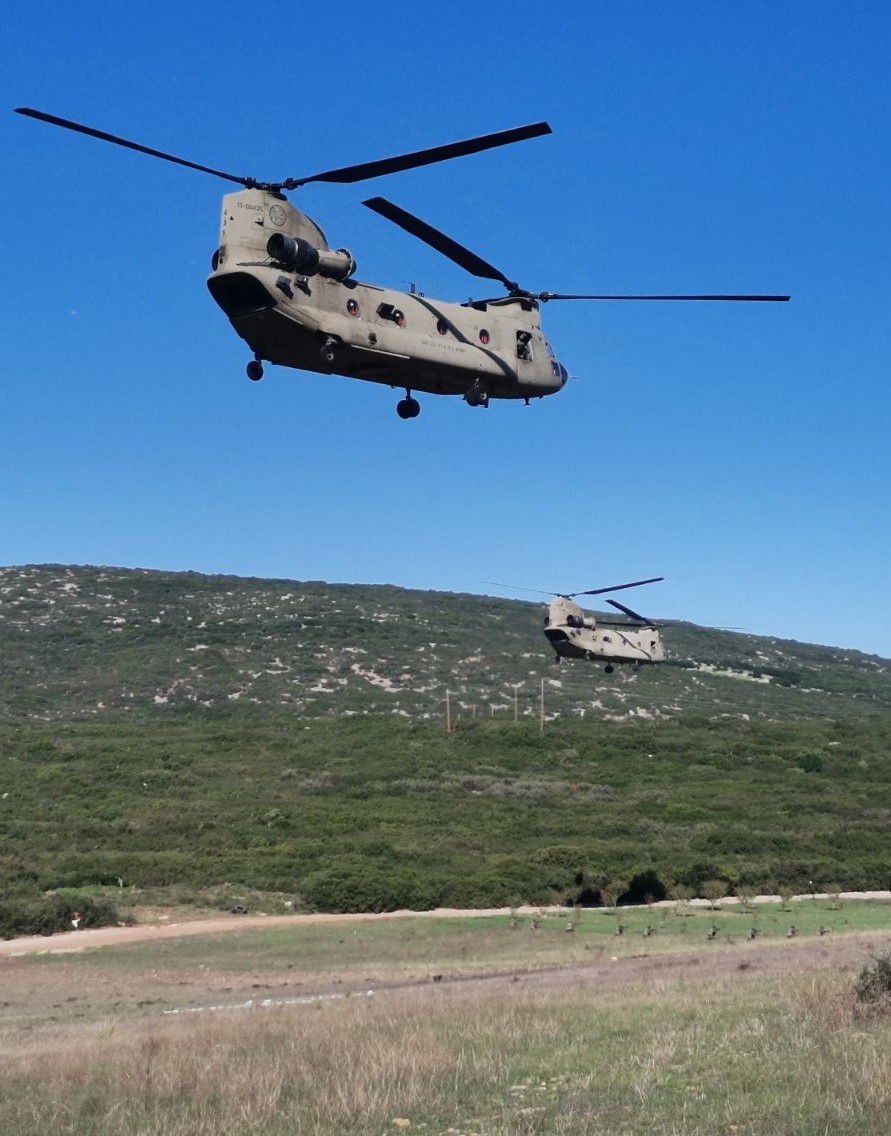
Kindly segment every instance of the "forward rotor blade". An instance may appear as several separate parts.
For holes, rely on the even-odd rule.
[[[341,168],[301,178],[291,178],[279,183],[267,183],[208,167],[100,130],[31,108],[15,108],[17,113],[211,175],[251,188],[257,187],[277,191],[281,189],[294,189],[312,182],[351,183],[466,155],[551,133],[550,125],[543,122],[390,158]]]
[[[501,271],[427,223],[381,197],[377,197],[363,201],[365,206],[394,223],[444,255],[474,276],[500,281],[511,292],[517,291],[519,286],[514,282],[509,280]]]
[[[248,187],[256,184],[252,179],[232,174],[201,165],[94,128],[80,124],[30,108],[15,108],[16,113],[108,142],[183,166],[213,175]]]
[[[608,587],[575,592],[569,594],[570,596],[589,595],[597,595],[640,586],[656,582],[661,582],[665,578],[659,577]]]
[[[552,300],[632,301],[730,301],[753,302],[786,302],[790,300],[790,295],[707,294],[697,295],[578,295],[543,292],[536,295],[536,299],[545,302]]]
[[[552,133],[549,123],[541,122],[526,126],[380,160],[348,166],[298,179],[290,179],[283,184],[283,188],[292,189],[313,182],[352,183],[476,153],[485,150]]]

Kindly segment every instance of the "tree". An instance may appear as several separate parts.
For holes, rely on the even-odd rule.
[[[712,911],[716,908],[719,900],[727,895],[728,887],[726,881],[719,879],[709,879],[704,881],[701,887],[703,897],[709,901]]]

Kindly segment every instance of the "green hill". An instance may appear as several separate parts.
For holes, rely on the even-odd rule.
[[[672,661],[634,676],[626,668],[609,677],[596,665],[576,661],[557,668],[541,632],[543,604],[478,596],[406,590],[388,586],[346,585],[103,568],[39,566],[0,569],[0,648],[3,670],[0,719],[8,721],[67,721],[86,718],[156,720],[163,717],[258,718],[280,713],[310,717],[392,713],[417,721],[443,718],[448,689],[454,717],[539,717],[542,689],[546,716],[626,720],[637,717],[676,717],[689,714],[746,716],[753,719],[793,719],[882,716],[891,712],[891,662],[856,652],[678,624],[663,631]]]
[[[62,888],[109,888],[124,901],[136,890],[229,904],[235,894],[276,893],[282,902],[331,910],[589,900],[617,891],[637,900],[720,881],[736,891],[887,887],[891,857],[885,846],[891,810],[891,686],[888,661],[851,652],[679,625],[664,631],[674,659],[662,667],[610,676],[584,662],[554,667],[542,635],[540,604],[374,586],[335,585],[110,569],[43,566],[0,571],[0,712],[0,899]],[[445,693],[449,690],[454,729],[445,732]]]

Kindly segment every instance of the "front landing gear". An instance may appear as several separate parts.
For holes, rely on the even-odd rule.
[[[254,382],[260,381],[264,373],[262,363],[258,357],[249,363],[246,368],[247,377]]]
[[[406,397],[398,402],[396,408],[398,416],[402,419],[409,419],[416,418],[420,412],[420,405],[418,401],[412,397],[410,391],[406,389]]]

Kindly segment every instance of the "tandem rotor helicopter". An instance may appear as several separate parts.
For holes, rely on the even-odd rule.
[[[628,617],[624,622],[608,622],[587,613],[573,601],[575,597],[600,595],[663,581],[663,576],[611,586],[568,593],[544,593],[552,596],[543,625],[544,634],[555,653],[554,661],[558,664],[565,658],[604,662],[606,674],[613,674],[615,664],[630,664],[635,673],[642,665],[657,664],[665,661],[665,653],[658,624],[612,598],[605,601]],[[497,583],[496,587],[516,587]]]
[[[204,166],[117,136],[30,108],[15,108],[17,113],[239,184],[242,190],[224,196],[220,240],[207,282],[210,293],[254,355],[246,369],[250,380],[261,380],[265,363],[375,382],[406,391],[396,408],[400,419],[415,418],[421,410],[414,392],[461,396],[470,406],[488,406],[491,399],[538,399],[563,389],[569,374],[540,330],[540,304],[552,300],[670,300],[787,301],[788,295],[573,295],[528,291],[498,269],[430,225],[379,196],[362,203],[421,240],[475,276],[503,284],[506,296],[460,304],[437,301],[415,292],[396,291],[354,279],[357,263],[346,248],[331,249],[320,227],[285,198],[284,193],[314,182],[354,183],[549,134],[552,128],[543,122],[428,149],[277,182],[263,182]]]
[[[609,598],[605,601],[627,616],[628,622],[606,622],[584,612],[573,600],[576,596],[604,594],[662,581],[663,576],[623,584],[571,593],[554,595],[544,621],[544,634],[555,652],[555,662],[559,664],[563,658],[582,658],[589,661],[602,660],[606,674],[613,674],[614,664],[630,663],[635,673],[642,665],[662,663],[666,658],[657,624],[617,601]]]

